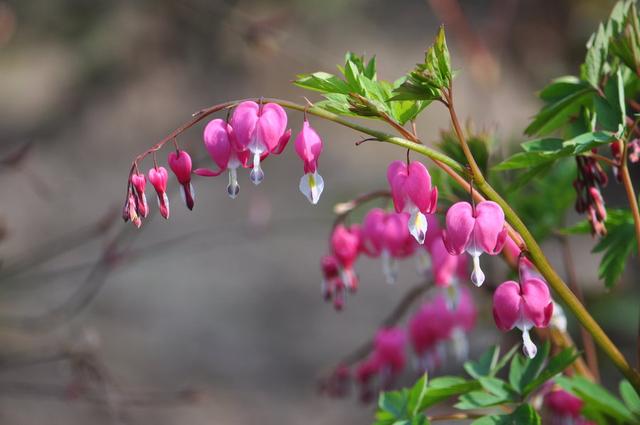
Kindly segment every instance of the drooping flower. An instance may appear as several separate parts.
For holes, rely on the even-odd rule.
[[[493,297],[493,314],[496,325],[501,331],[507,331],[516,327],[522,331],[523,345],[523,352],[530,358],[536,357],[537,349],[529,334],[529,330],[533,327],[548,327],[553,311],[553,303],[547,286],[544,281],[536,278],[528,278],[520,284],[514,281],[507,281],[498,286]]]
[[[387,282],[391,284],[397,280],[398,268],[397,259],[408,257],[415,251],[415,242],[409,233],[407,224],[409,217],[407,213],[388,213],[383,210],[378,208],[374,208],[368,212],[364,219],[361,231],[361,251],[371,257],[382,257],[383,271]]]
[[[358,364],[355,373],[355,378],[360,388],[360,393],[359,397],[361,402],[366,403],[370,402],[375,399],[376,394],[379,390],[376,380],[378,376],[381,366],[379,359],[376,356],[372,355],[371,356]]]
[[[442,296],[438,296],[431,301],[424,303],[420,308],[412,317],[409,322],[409,336],[413,349],[417,356],[418,362],[418,368],[422,371],[432,371],[439,366],[444,359],[443,353],[444,349],[443,343],[450,338],[454,323],[453,316],[447,305],[445,298]]]
[[[341,279],[345,286],[352,291],[356,291],[358,284],[357,276],[353,267],[358,257],[360,243],[359,230],[356,225],[348,228],[339,223],[334,229],[331,236],[330,242],[332,254],[334,255],[341,267]]]
[[[459,298],[458,302],[452,310],[453,320],[453,325],[451,333],[451,340],[454,354],[459,361],[463,361],[467,359],[468,355],[468,344],[467,335],[475,326],[477,315],[477,310],[470,292],[466,287],[461,287],[459,291]]]
[[[305,118],[302,130],[297,137],[295,141],[295,148],[296,152],[303,162],[305,175],[300,180],[299,188],[302,194],[314,205],[318,202],[324,187],[324,180],[317,170],[318,166],[318,160],[323,148],[323,142],[315,130],[311,127]]]
[[[167,171],[163,166],[151,168],[148,172],[148,177],[149,181],[153,186],[156,192],[159,209],[163,218],[168,219],[170,214],[170,210],[168,196],[166,195],[168,175]]]
[[[344,307],[344,294],[345,288],[341,276],[339,263],[335,256],[331,255],[324,255],[321,260],[321,267],[323,276],[321,289],[323,297],[327,302],[333,300],[334,308],[339,311]]]
[[[141,218],[138,213],[136,205],[136,198],[131,188],[129,188],[127,197],[124,204],[122,212],[122,217],[125,222],[131,221],[137,228],[141,228],[142,222]]]
[[[349,393],[351,381],[351,373],[348,366],[344,364],[339,364],[326,379],[323,379],[319,384],[319,389],[321,393],[333,398],[339,398],[346,397]]]
[[[168,161],[170,167],[181,186],[181,193],[186,206],[191,210],[193,209],[194,205],[195,194],[193,186],[191,183],[192,161],[190,156],[185,150],[177,150],[176,152],[172,152],[169,154]]]
[[[213,161],[215,162],[219,169],[218,171],[202,168],[196,169],[193,173],[207,177],[216,176],[227,170],[229,171],[229,182],[227,188],[227,193],[232,199],[237,197],[239,193],[239,187],[237,175],[237,170],[240,166],[246,168],[249,160],[249,151],[239,151],[234,140],[233,128],[225,121],[221,119],[214,119],[208,123],[204,130],[203,138],[205,147]]]
[[[438,238],[432,242],[430,249],[431,254],[432,270],[434,282],[437,286],[443,287],[447,287],[453,284],[457,284],[458,277],[460,268],[459,263],[464,258],[457,255],[450,254],[444,244],[442,238]]]
[[[425,240],[428,226],[427,220],[425,214],[430,214],[434,212],[436,208],[438,192],[436,187],[431,187],[431,178],[427,169],[421,162],[414,161],[407,165],[404,161],[393,161],[389,166],[387,172],[387,176],[390,187],[395,208],[397,212],[407,212],[411,215],[408,224],[408,228],[411,234],[415,238],[418,243],[423,244]]]
[[[544,405],[550,413],[550,425],[584,425],[591,424],[581,414],[584,403],[581,399],[562,389],[553,389],[544,396]]]
[[[149,209],[145,193],[146,181],[144,174],[140,174],[137,172],[131,176],[131,184],[133,188],[133,192],[135,196],[136,202],[135,202],[138,214],[143,218],[147,217],[149,213]]]
[[[507,230],[505,224],[504,213],[499,205],[491,201],[482,201],[474,207],[466,202],[459,202],[451,206],[446,214],[446,229],[443,233],[443,240],[449,252],[455,255],[459,255],[466,251],[473,257],[473,270],[471,274],[471,281],[477,286],[481,286],[485,279],[484,274],[480,268],[479,257],[484,252],[490,255],[496,255],[501,251],[507,236]]]
[[[231,126],[234,132],[236,145],[239,151],[249,151],[252,155],[253,159],[250,177],[254,184],[260,184],[264,177],[264,173],[260,165],[263,155],[271,153],[277,154],[281,152],[288,142],[291,134],[290,130],[287,131],[287,114],[279,104],[271,103],[260,105],[252,101],[246,101],[239,104],[235,109],[231,118]]]
[[[406,339],[405,333],[402,329],[395,327],[384,328],[377,331],[374,341],[374,346],[375,354],[384,368],[388,369],[389,375],[396,375],[402,372],[406,363],[406,355],[405,351]]]

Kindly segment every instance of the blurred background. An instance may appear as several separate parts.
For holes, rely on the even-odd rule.
[[[157,424],[291,424],[370,423],[374,406],[359,404],[355,398],[334,401],[317,394],[317,378],[370,336],[390,309],[418,279],[411,261],[404,265],[397,286],[386,286],[377,261],[360,260],[361,292],[347,300],[346,310],[338,314],[320,298],[319,258],[326,251],[334,204],[364,192],[386,187],[385,166],[405,153],[393,147],[368,143],[356,148],[357,134],[316,119],[312,122],[326,143],[320,166],[326,184],[322,202],[313,208],[297,190],[302,167],[292,150],[265,162],[266,180],[257,188],[242,173],[240,198],[232,201],[226,197],[226,179],[196,179],[196,208],[188,212],[171,186],[172,213],[169,222],[155,218],[138,230],[118,219],[131,160],[202,108],[231,99],[260,96],[284,98],[299,102],[311,94],[291,85],[296,74],[321,70],[333,73],[347,50],[377,56],[380,78],[395,80],[419,61],[441,22],[445,22],[454,66],[458,70],[456,98],[461,119],[472,118],[477,128],[495,132],[497,152],[508,152],[513,144],[524,140],[522,130],[540,105],[534,93],[553,77],[578,71],[587,38],[612,7],[613,1],[540,0],[432,1],[336,0],[244,1],[0,0],[0,350],[0,424],[152,423]],[[571,237],[578,276],[595,315],[628,356],[633,356],[638,314],[638,292],[633,293],[634,261],[615,293],[607,294],[597,279],[597,262],[589,253],[594,242],[588,237]],[[472,356],[505,338],[494,329],[487,297],[478,296],[481,312],[478,330],[471,336]],[[421,139],[434,142],[448,125],[444,108],[434,107],[417,123]],[[195,156],[202,155],[200,125],[178,139]],[[622,189],[613,182],[607,192],[609,205],[623,204]],[[498,260],[486,261],[493,282],[505,277]],[[558,244],[552,241],[544,247],[562,271]],[[606,382],[617,383],[619,376],[601,357]],[[288,116],[295,135],[301,125],[302,114]],[[87,381],[99,387],[85,397]],[[406,383],[416,377],[407,372]]]

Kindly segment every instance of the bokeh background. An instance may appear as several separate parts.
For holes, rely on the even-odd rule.
[[[197,201],[193,213],[184,209],[174,188],[171,220],[153,219],[137,230],[117,220],[131,159],[190,117],[191,112],[230,99],[257,96],[285,98],[300,102],[310,94],[290,84],[296,74],[321,70],[333,72],[347,50],[378,56],[379,76],[393,81],[419,61],[441,22],[445,22],[455,69],[459,114],[495,134],[497,152],[509,151],[540,104],[533,93],[555,76],[577,72],[587,38],[614,3],[610,1],[541,0],[432,1],[336,0],[244,1],[0,0],[0,344],[0,424],[100,424],[104,423],[169,424],[297,424],[370,423],[374,407],[360,405],[355,399],[331,400],[317,394],[316,379],[339,359],[372,335],[377,325],[410,286],[419,282],[411,262],[404,265],[397,286],[385,285],[378,262],[363,260],[358,265],[363,287],[339,315],[320,299],[318,260],[326,249],[334,204],[366,191],[385,187],[385,166],[405,154],[394,147],[368,143],[355,148],[359,135],[318,119],[312,122],[326,142],[320,168],[327,186],[319,206],[312,208],[296,188],[303,168],[291,149],[265,164],[266,180],[256,188],[241,174],[241,197],[232,201],[225,196],[226,179],[196,179]],[[637,269],[631,264],[617,292],[608,295],[596,277],[597,262],[589,252],[594,242],[588,237],[574,237],[572,243],[579,278],[595,315],[631,357],[638,321]],[[471,339],[473,354],[505,339],[494,329],[487,300],[479,296],[481,320]],[[422,140],[434,141],[448,124],[444,110],[435,106],[417,124]],[[178,140],[190,152],[202,154],[200,125]],[[101,397],[88,400],[82,397],[84,381],[105,383]],[[621,189],[612,184],[607,194],[610,205],[622,204]],[[605,382],[616,383],[620,376],[602,359]],[[561,265],[557,242],[545,245],[554,264]],[[289,114],[294,134],[301,127],[302,115]],[[492,259],[494,282],[505,276]],[[136,405],[128,393],[143,394]]]

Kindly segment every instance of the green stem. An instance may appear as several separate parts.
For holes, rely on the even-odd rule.
[[[530,258],[538,270],[559,297],[587,331],[591,334],[595,341],[620,371],[632,384],[636,390],[640,392],[640,373],[634,370],[619,350],[574,294],[551,266],[534,237],[516,213],[485,179],[474,158],[467,144],[454,108],[452,91],[450,88],[447,97],[447,101],[452,123],[473,174],[473,178],[477,188],[485,194],[487,198],[495,202],[502,207],[507,220],[511,225],[521,236],[526,245]]]

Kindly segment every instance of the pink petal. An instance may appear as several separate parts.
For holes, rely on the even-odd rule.
[[[493,314],[495,322],[498,328],[503,331],[507,331],[513,328],[519,319],[520,315],[520,307],[521,303],[520,286],[516,281],[507,281],[498,286],[495,291],[493,297]]]
[[[465,287],[461,287],[460,299],[457,307],[454,312],[456,323],[463,328],[465,332],[471,331],[475,325],[478,313],[470,291]],[[463,259],[467,257],[459,257]]]
[[[418,161],[412,161],[408,168],[408,175],[404,184],[404,193],[423,214],[430,213],[432,201],[431,178],[424,164]]]
[[[352,232],[343,225],[336,226],[331,236],[331,246],[333,253],[343,267],[344,268],[350,268],[355,262],[357,258],[359,249],[359,238],[356,233]]]
[[[190,155],[186,151],[180,150],[176,152],[170,152],[168,159],[168,162],[171,169],[180,183],[183,185],[189,184],[191,180],[192,162]]]
[[[263,106],[256,126],[256,132],[257,140],[263,144],[267,151],[272,152],[277,148],[281,137],[285,133],[287,124],[287,116],[285,111],[280,105],[273,103],[268,103]]]
[[[410,235],[408,231],[408,222],[409,216],[405,213],[391,213],[386,216],[383,238],[383,245],[393,257],[399,258],[407,256],[412,253],[414,244],[412,243]]]
[[[207,124],[204,130],[203,138],[205,147],[213,161],[217,164],[220,169],[223,170],[227,168],[232,150],[232,148],[229,134],[231,129],[231,126],[221,119],[214,119]]]
[[[458,259],[463,257],[451,255],[446,248],[441,238],[434,240],[430,248],[433,274],[434,278],[434,283],[439,286],[444,287],[448,286],[452,283],[452,279],[456,276],[458,267]]]
[[[450,207],[446,214],[446,232],[443,233],[443,240],[449,252],[455,255],[459,255],[463,253],[466,248],[475,225],[475,220],[472,214],[472,206],[466,202],[458,202]]]
[[[234,134],[234,140],[237,145],[237,150],[242,151],[247,150],[254,136],[256,126],[259,116],[259,108],[258,104],[252,101],[246,101],[241,103],[235,108],[230,121]]]
[[[396,212],[401,212],[404,210],[406,194],[404,191],[405,182],[407,178],[407,172],[408,172],[406,164],[402,161],[396,160],[389,165],[387,171],[387,177],[390,187],[393,201]]]
[[[491,255],[496,255],[501,249],[506,237],[504,214],[502,209],[499,205],[492,201],[483,201],[476,205],[475,211],[476,223],[474,230],[474,241],[482,250]]]
[[[536,278],[530,278],[522,283],[523,312],[526,318],[532,322],[537,327],[544,327],[548,326],[553,310],[553,305],[549,290],[545,282]]]
[[[367,213],[363,221],[361,232],[361,251],[370,257],[375,257],[379,256],[384,245],[384,234],[386,213],[381,208],[374,208]]]

